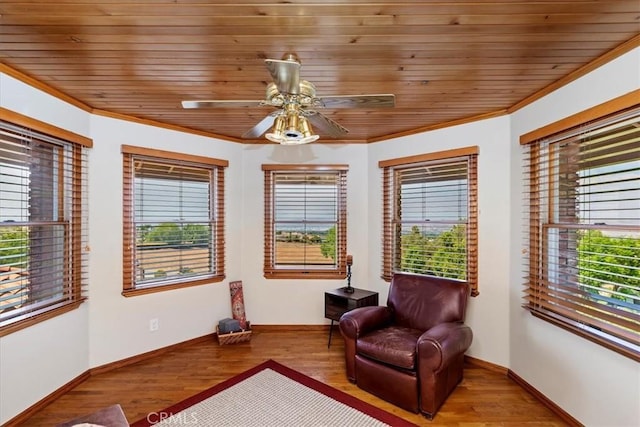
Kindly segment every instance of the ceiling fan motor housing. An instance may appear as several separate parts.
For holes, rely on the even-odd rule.
[[[278,107],[289,104],[295,104],[305,108],[313,105],[316,95],[316,88],[311,82],[301,79],[299,87],[299,93],[295,95],[288,94],[284,95],[280,93],[275,83],[269,83],[266,88],[265,98],[270,105]]]

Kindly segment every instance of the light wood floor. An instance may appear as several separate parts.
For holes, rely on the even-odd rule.
[[[200,342],[171,351],[151,359],[93,376],[32,416],[22,426],[50,426],[116,403],[122,406],[130,423],[143,418],[150,412],[158,411],[269,359],[276,361],[419,425],[445,426],[565,426],[562,420],[505,375],[475,366],[467,367],[463,381],[445,403],[432,422],[419,415],[404,411],[363,391],[347,381],[344,367],[342,338],[335,326],[331,348],[327,348],[328,330],[301,327],[294,330],[273,329],[255,330],[250,342],[220,346],[215,340]]]

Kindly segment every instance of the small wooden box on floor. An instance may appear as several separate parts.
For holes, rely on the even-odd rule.
[[[234,332],[223,334],[220,333],[218,327],[216,327],[218,341],[220,345],[232,344],[246,342],[250,341],[252,332],[251,330],[245,330],[241,332]]]

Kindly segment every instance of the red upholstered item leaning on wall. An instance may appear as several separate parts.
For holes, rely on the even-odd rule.
[[[242,281],[233,281],[229,283],[231,299],[232,311],[232,315],[234,319],[238,320],[242,329],[247,329],[247,323],[245,311],[243,291]]]

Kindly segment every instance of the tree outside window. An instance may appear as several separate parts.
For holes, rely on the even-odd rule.
[[[408,272],[462,280],[469,282],[473,297],[478,295],[477,276],[477,146],[467,148],[381,161],[379,165],[383,170],[383,278],[390,280],[394,272]]]
[[[124,239],[127,243],[124,253],[124,268],[125,276],[123,294],[128,296],[220,281],[224,278],[224,168],[228,162],[221,160],[123,145],[124,169]]]
[[[541,138],[522,137],[527,162],[525,198],[527,202],[528,236],[526,251],[528,266],[526,307],[534,315],[636,360],[640,360],[640,154],[640,107],[632,106],[603,117],[593,116],[579,126],[565,126],[564,121],[552,126],[557,131]],[[597,109],[597,115],[610,108],[606,105]],[[617,101],[610,106],[617,108],[621,105]]]

